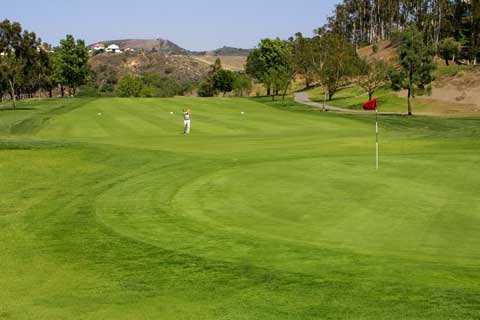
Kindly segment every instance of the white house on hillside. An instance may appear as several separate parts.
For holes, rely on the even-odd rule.
[[[115,44],[112,44],[108,46],[105,51],[109,53],[120,53],[123,51],[121,51],[119,46]]]
[[[104,51],[105,49],[105,45],[102,43],[98,43],[94,45],[92,49],[94,51]]]

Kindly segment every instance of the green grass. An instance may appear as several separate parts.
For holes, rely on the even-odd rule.
[[[331,101],[327,101],[328,105],[350,109],[354,109],[361,110],[364,102],[368,101],[368,96],[367,92],[358,86],[353,86],[339,90],[334,96]],[[389,112],[401,112],[405,113],[407,109],[407,102],[406,98],[401,97],[389,88],[386,87],[378,89],[373,96],[378,99],[380,111]],[[324,102],[324,92],[322,88],[318,87],[313,89],[308,92],[311,99],[316,102]],[[413,101],[414,107],[414,111],[422,111],[429,107],[428,104],[421,102],[417,102]]]
[[[473,65],[465,65],[451,64],[447,66],[448,65],[441,64],[443,65],[438,65],[435,71],[435,76],[438,80],[438,78],[449,77],[453,77],[458,75],[461,76],[465,74],[466,72],[470,72],[475,70],[475,66]]]
[[[476,319],[480,318],[480,201],[477,193],[480,180],[480,119],[381,117],[381,171],[374,171],[374,129],[372,117],[321,113],[293,103],[272,103],[267,99],[115,99],[38,101],[22,105],[18,111],[0,111],[0,247],[0,319]],[[183,137],[180,110],[185,107],[193,108],[193,134]]]

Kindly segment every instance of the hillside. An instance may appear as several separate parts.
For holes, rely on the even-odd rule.
[[[90,60],[90,65],[92,69],[97,76],[97,82],[100,83],[112,75],[118,79],[127,74],[157,73],[163,76],[169,76],[183,83],[199,80],[206,75],[210,66],[206,63],[185,55],[170,55],[157,52],[151,52],[147,53],[143,53],[119,54],[100,54],[93,56]]]
[[[377,44],[378,50],[375,51],[373,45],[363,47],[358,49],[358,54],[362,57],[369,59],[373,59],[382,60],[391,64],[395,64],[397,60],[397,50],[398,46],[390,41],[382,41]]]
[[[100,43],[106,46],[113,44],[118,45],[123,52],[127,49],[132,49],[136,51],[155,51],[168,54],[170,54],[204,56],[204,55],[211,56],[247,56],[252,50],[226,46],[214,50],[206,51],[193,51],[185,49],[170,40],[158,38],[156,39],[129,39],[107,40],[99,41],[91,44],[87,47],[92,48]]]
[[[432,94],[428,96],[417,97],[417,101],[426,112],[438,114],[470,114],[480,112],[480,67],[464,65],[454,65],[446,66],[442,59],[437,59],[437,69],[435,73],[435,79],[432,85],[433,87]],[[398,46],[390,41],[382,41],[377,44],[378,50],[374,52],[374,46],[368,46],[358,49],[359,56],[369,59],[377,59],[385,61],[391,65],[397,64],[398,57],[397,52]],[[402,91],[395,94],[401,98],[406,97],[406,92]],[[351,93],[347,91],[347,97]]]
[[[242,56],[247,57],[252,50],[250,49],[245,49],[226,46],[222,47],[215,50],[210,51],[192,52],[194,55],[198,55],[203,56],[201,55],[214,56]]]
[[[247,58],[246,56],[228,56],[205,54],[207,55],[197,55],[191,56],[195,59],[200,62],[208,64],[213,65],[216,59],[220,59],[224,68],[229,70],[236,71],[244,71]]]
[[[149,52],[150,51],[157,51],[162,53],[175,54],[187,54],[188,51],[169,40],[159,38],[157,39],[128,39],[110,40],[100,41],[90,45],[89,47],[91,48],[98,44],[103,44],[106,46],[113,44],[115,44],[119,46],[122,51],[126,50],[128,48],[139,51],[142,50]]]

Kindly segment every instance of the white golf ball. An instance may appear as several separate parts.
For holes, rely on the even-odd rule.
[[[102,114],[103,113],[98,113],[98,116],[101,116]]]
[[[170,112],[171,115],[175,114],[173,113],[175,112]]]
[[[246,113],[242,112],[241,112],[242,115]]]

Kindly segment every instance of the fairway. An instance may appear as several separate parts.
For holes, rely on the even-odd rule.
[[[0,312],[1,319],[480,319],[480,119],[388,116],[381,117],[381,152],[380,171],[375,170],[374,116],[325,114],[291,102],[285,105],[260,98],[181,98],[166,99],[100,98],[24,102],[17,111],[0,111]],[[192,108],[192,135],[182,135],[183,108]]]

